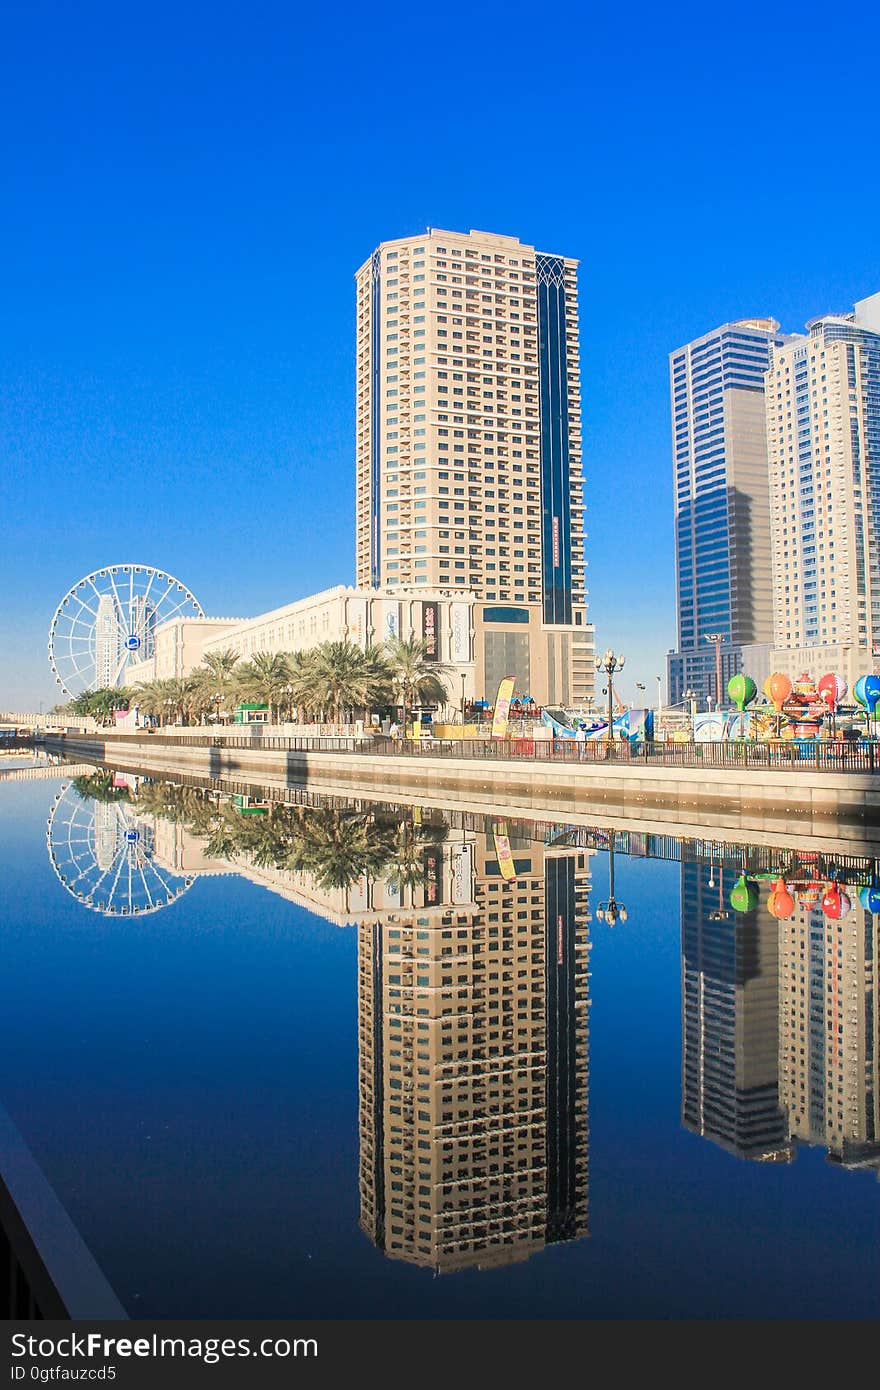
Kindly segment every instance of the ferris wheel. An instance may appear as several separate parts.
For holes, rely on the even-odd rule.
[[[64,595],[53,616],[49,630],[48,655],[57,682],[68,696],[74,697],[88,690],[124,685],[128,666],[154,656],[156,628],[173,618],[205,616],[196,598],[180,581],[163,571],[147,565],[123,564],[98,569],[80,580]]]
[[[138,916],[156,912],[174,902],[193,885],[194,876],[174,874],[155,858],[155,821],[124,801],[83,799],[72,785],[65,785],[53,801],[47,828],[47,847],[53,870],[66,891],[91,910],[105,916]]]

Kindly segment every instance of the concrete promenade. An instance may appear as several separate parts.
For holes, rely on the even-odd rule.
[[[446,807],[465,804],[504,816],[538,816],[587,824],[595,815],[621,823],[634,818],[673,834],[728,833],[736,837],[794,835],[803,844],[813,838],[836,843],[850,841],[862,851],[880,845],[880,776],[865,770],[831,771],[793,765],[771,769],[750,767],[670,766],[648,760],[583,762],[455,756],[455,749],[411,754],[375,750],[368,741],[328,740],[344,747],[273,747],[297,741],[261,736],[226,739],[192,733],[185,739],[133,734],[47,739],[48,749],[84,761],[94,761],[173,779],[176,771],[211,779],[251,777],[335,794],[346,793]]]

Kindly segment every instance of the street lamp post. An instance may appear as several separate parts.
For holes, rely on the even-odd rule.
[[[705,640],[715,644],[715,696],[716,708],[720,709],[722,701],[721,643],[726,640],[726,634],[720,633],[705,634]]]
[[[613,736],[613,675],[624,668],[625,658],[624,653],[616,653],[609,647],[601,657],[595,657],[595,666],[597,671],[604,670],[607,676],[607,694],[608,698],[607,713],[607,729],[606,738],[610,741]]]
[[[596,917],[600,922],[604,922],[613,927],[618,920],[625,923],[628,914],[625,905],[617,900],[615,894],[615,872],[613,831],[609,843],[609,897],[598,904],[596,910]]]
[[[697,694],[693,689],[688,689],[682,692],[682,696],[683,700],[688,702],[689,713],[690,717],[690,725],[691,739],[693,740],[695,729],[696,704]]]
[[[466,675],[465,671],[460,673],[461,687],[461,721],[463,727],[465,723],[465,697]]]

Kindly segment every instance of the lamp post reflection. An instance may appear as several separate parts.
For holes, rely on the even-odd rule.
[[[613,927],[619,921],[626,922],[628,913],[625,905],[616,898],[615,891],[615,875],[614,842],[612,834],[609,844],[609,893],[608,898],[598,903],[596,910],[596,919]]]

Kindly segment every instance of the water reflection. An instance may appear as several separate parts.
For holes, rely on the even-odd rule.
[[[472,903],[438,899],[429,911],[385,915],[359,924],[360,1190],[362,1228],[386,1254],[446,1272],[473,1265],[496,1265],[525,1258],[550,1243],[578,1239],[588,1231],[588,855],[580,850],[556,850],[513,836],[507,826],[463,841],[456,852],[473,866]]]
[[[107,773],[78,776],[53,799],[47,829],[47,848],[53,870],[64,888],[90,910],[109,917],[139,915],[156,912],[175,901],[191,887],[194,878],[169,871],[156,856],[157,820],[135,800],[134,784],[119,774]]]
[[[839,866],[829,866],[822,856],[807,851],[786,857],[777,870],[750,875],[743,866],[726,896],[723,866],[682,863],[682,1119],[686,1127],[744,1158],[790,1162],[799,1144],[824,1146],[829,1158],[846,1166],[874,1168],[880,1177],[880,1045],[876,999],[880,936],[876,865],[850,867],[847,887]],[[762,897],[761,880],[770,891]]]
[[[104,885],[133,852],[125,831],[137,827],[142,867],[188,887],[198,876],[237,873],[341,926],[355,927],[358,938],[358,1093],[360,1226],[387,1257],[446,1272],[522,1261],[548,1245],[589,1235],[590,895],[597,850],[608,865],[608,895],[597,904],[596,930],[626,932],[639,922],[621,911],[631,861],[641,857],[680,863],[681,955],[681,1123],[683,1128],[743,1161],[791,1163],[800,1145],[820,1146],[838,1164],[880,1172],[880,1041],[876,1003],[880,886],[876,862],[844,844],[839,854],[694,840],[628,829],[516,820],[476,810],[453,813],[318,795],[304,789],[243,786],[233,794],[195,785],[131,779],[125,787],[105,778],[77,783],[63,794],[50,820],[50,845],[77,843],[77,814],[90,813],[89,852]],[[98,902],[90,876],[67,869],[67,887]]]

